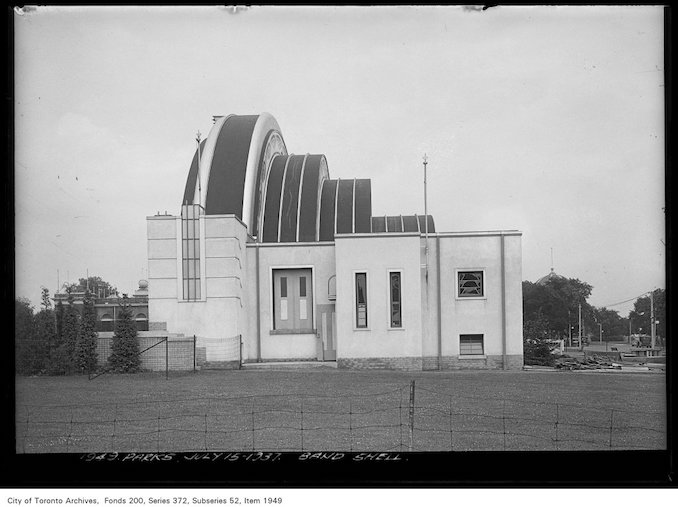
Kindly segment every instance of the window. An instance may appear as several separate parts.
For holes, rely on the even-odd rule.
[[[460,355],[484,355],[483,334],[468,334],[466,335],[460,335]]]
[[[471,297],[484,297],[484,288],[483,271],[458,271],[458,297],[462,298]]]
[[[313,333],[313,312],[312,308],[313,300],[312,274],[311,269],[273,269],[273,329],[285,333]]]
[[[390,328],[402,328],[402,305],[401,298],[402,300],[401,283],[401,272],[389,272],[390,314]]]
[[[201,206],[197,205],[183,205],[181,214],[182,234],[182,266],[183,288],[183,300],[198,300],[201,298],[200,267],[200,242],[199,219]]]
[[[367,273],[356,273],[355,276],[356,298],[356,328],[367,328]]]

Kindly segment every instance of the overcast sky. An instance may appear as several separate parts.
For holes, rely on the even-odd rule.
[[[647,7],[500,7],[483,10],[462,7],[318,8],[257,7],[238,11],[221,7],[185,8],[44,8],[15,14],[15,131],[16,293],[38,304],[41,285],[56,289],[58,268],[61,283],[89,274],[102,276],[124,292],[132,292],[146,272],[146,217],[160,211],[178,215],[197,130],[207,135],[214,115],[271,113],[278,121],[290,153],[325,153],[332,178],[371,178],[373,215],[423,213],[423,153],[428,154],[429,208],[439,231],[517,229],[523,232],[523,279],[533,281],[550,272],[552,247],[556,273],[588,282],[595,288],[589,302],[597,306],[610,305],[665,285],[664,224],[664,122],[663,9]],[[625,316],[633,303],[611,306]]]

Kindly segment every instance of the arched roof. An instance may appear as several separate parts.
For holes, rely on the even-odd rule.
[[[546,275],[537,280],[535,283],[539,285],[544,285],[550,281],[556,279],[564,279],[566,278],[556,273],[555,272],[553,268],[551,268],[551,271]]]
[[[216,118],[208,137],[199,143],[189,169],[182,204],[200,204],[205,215],[235,214],[248,228],[248,232],[262,242],[300,242],[333,241],[335,234],[382,232],[425,232],[424,216],[372,217],[371,200],[371,181],[367,179],[330,179],[327,161],[323,154],[289,155],[278,124],[269,113],[257,115],[230,115]],[[428,216],[428,232],[435,232],[433,218]]]

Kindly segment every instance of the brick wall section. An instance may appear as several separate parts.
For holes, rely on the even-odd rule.
[[[401,370],[438,370],[438,357],[434,356],[421,357],[381,358],[338,358],[337,363],[338,368],[347,369],[378,369]],[[455,370],[502,369],[502,356],[488,356],[476,359],[460,359],[456,356],[442,356],[441,361],[441,370]],[[523,369],[523,355],[508,355],[507,360],[507,369],[514,370]]]
[[[343,369],[372,369],[405,370],[422,370],[422,357],[392,357],[388,358],[337,358],[337,367]]]
[[[139,346],[139,350],[142,351],[156,344],[158,344],[141,354],[141,366],[143,370],[158,371],[165,371],[166,354],[168,359],[168,366],[169,370],[175,371],[184,370],[182,371],[193,370],[194,366],[193,359],[193,338],[188,339],[184,338],[178,339],[169,339],[166,352],[166,346],[161,337],[138,337]],[[112,342],[112,338],[104,338],[100,337],[97,341],[97,348],[98,362],[99,366],[105,365],[110,355],[110,349]]]
[[[206,347],[196,347],[196,365],[201,366],[207,362],[206,357]]]

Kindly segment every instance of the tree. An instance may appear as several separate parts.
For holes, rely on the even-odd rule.
[[[93,297],[106,297],[110,295],[117,295],[118,291],[116,287],[112,285],[98,276],[90,276],[87,278],[80,278],[77,283],[67,284],[63,285],[67,293],[68,291],[75,292],[85,292],[88,290],[92,293]]]
[[[586,301],[592,291],[592,286],[577,279],[569,279],[562,277],[553,277],[543,284],[538,284],[527,281],[523,281],[523,317],[526,322],[544,319],[544,324],[549,332],[562,338],[568,337],[570,327],[578,324],[579,305],[581,305],[583,321],[593,321],[592,316],[594,312],[593,308]]]
[[[15,365],[17,373],[26,374],[30,374],[35,373],[36,367],[34,362],[35,352],[35,332],[34,311],[30,301],[24,298],[17,298],[15,301]]]
[[[605,340],[618,339],[623,340],[622,337],[627,335],[627,321],[620,316],[617,311],[603,307],[601,308],[594,308],[594,325],[593,334],[598,336],[600,339],[600,329],[597,325],[602,324],[603,335],[601,339]]]
[[[121,310],[116,325],[111,347],[111,354],[108,360],[110,365],[114,371],[122,373],[134,373],[140,371],[141,363],[139,355],[139,345],[137,339],[137,331],[135,323],[132,317],[132,310],[127,296],[125,295],[119,300]]]
[[[75,353],[76,343],[78,342],[80,333],[80,316],[74,305],[72,293],[71,295],[69,291],[68,300],[68,304],[64,313],[63,327],[62,331],[63,335],[63,341],[61,345],[66,361],[66,372],[72,371],[75,365]]]
[[[557,335],[553,331],[549,329],[549,324],[546,318],[542,314],[538,314],[531,319],[524,321],[523,329],[524,345],[524,363],[527,365],[534,365],[553,366],[555,359],[551,351],[551,347],[549,340],[557,339]]]
[[[96,331],[96,312],[91,291],[86,290],[83,300],[83,307],[79,333],[75,344],[74,357],[74,363],[75,369],[81,373],[90,373],[96,368],[97,362],[97,355],[96,348],[98,335]]]
[[[646,295],[637,299],[634,304],[634,308],[629,314],[632,326],[632,333],[651,334],[651,307],[650,296]],[[660,321],[656,326],[656,332],[659,337],[666,338],[666,291],[663,289],[657,289],[653,291],[655,321]]]
[[[52,375],[63,375],[69,372],[70,366],[70,361],[64,341],[64,324],[66,311],[60,299],[56,304],[55,315],[55,332],[50,351],[50,360],[48,369],[48,373]]]
[[[42,287],[41,302],[41,310],[34,316],[35,328],[35,340],[34,359],[36,368],[39,372],[43,372],[49,369],[52,347],[55,340],[55,316],[49,296],[49,289]]]

